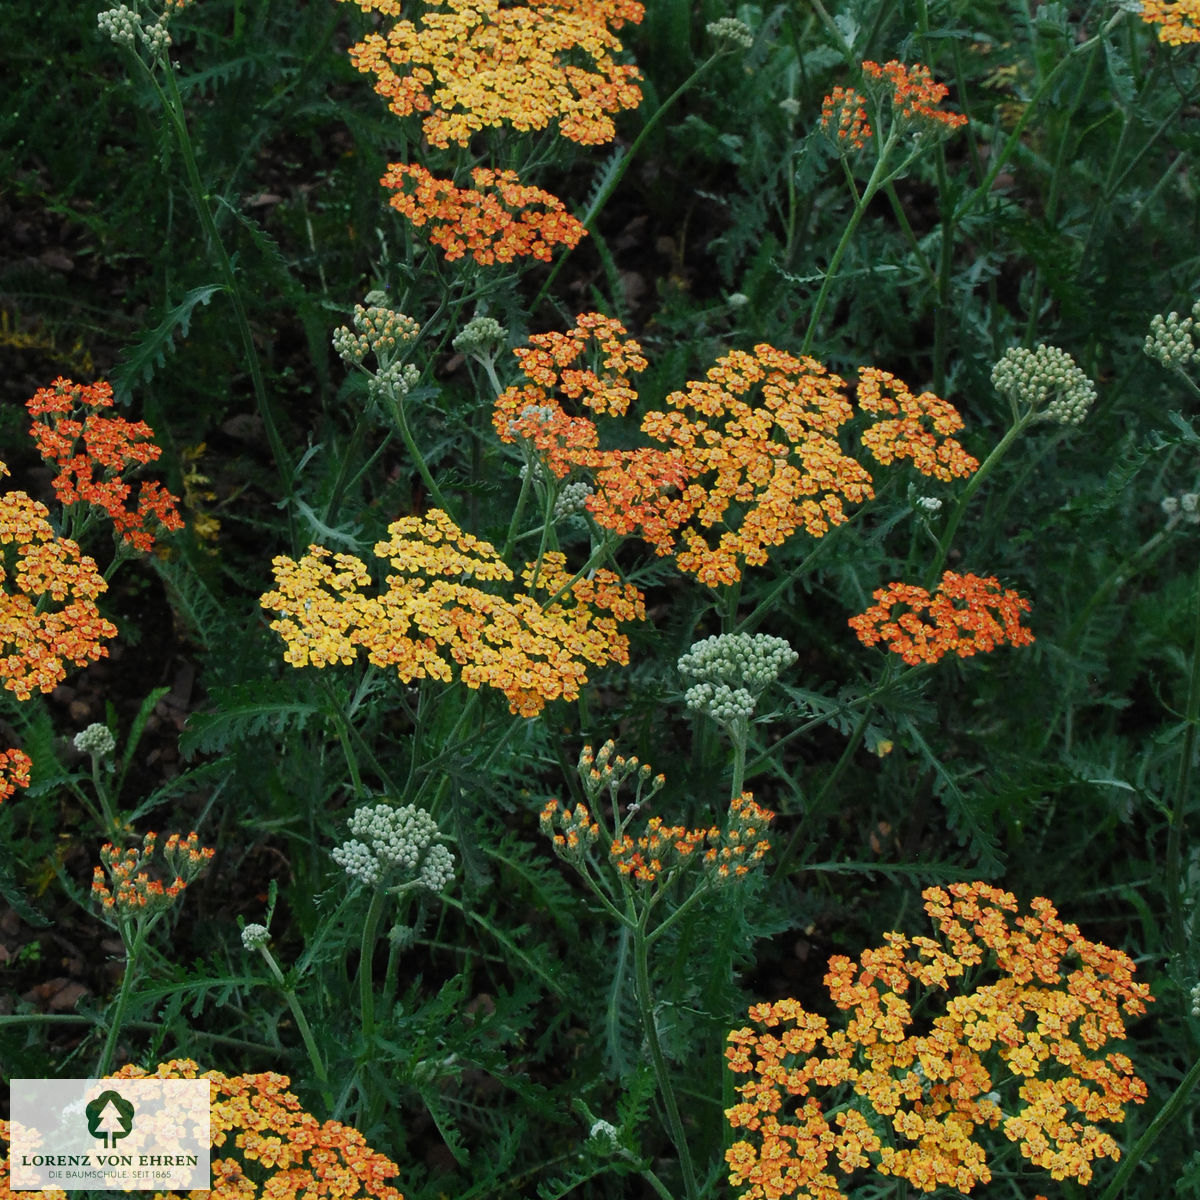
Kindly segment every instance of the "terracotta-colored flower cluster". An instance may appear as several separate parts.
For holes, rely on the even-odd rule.
[[[432,146],[467,145],[475,132],[507,124],[521,131],[544,129],[556,123],[561,136],[586,145],[609,143],[616,134],[610,114],[639,105],[638,69],[616,61],[623,49],[613,30],[642,19],[643,5],[627,0],[586,3],[568,0],[508,5],[496,0],[434,0],[417,21],[399,19],[385,34],[372,34],[349,50],[356,70],[375,79],[374,88],[398,117],[424,112],[423,132]],[[399,17],[397,0],[354,0],[364,10]]]
[[[801,528],[816,538],[847,519],[845,504],[869,500],[874,494],[870,472],[841,448],[837,435],[855,414],[844,381],[810,358],[800,359],[765,344],[722,356],[704,377],[665,398],[671,412],[646,412],[640,429],[652,444],[634,450],[602,449],[594,420],[570,413],[563,399],[602,415],[623,416],[636,395],[628,376],[646,366],[638,345],[615,320],[585,313],[567,334],[535,335],[532,349],[515,352],[528,383],[506,389],[495,403],[494,426],[504,442],[527,441],[558,480],[582,471],[594,484],[585,506],[599,525],[621,535],[638,534],[661,555],[674,554],[678,566],[713,587],[737,581],[744,566],[764,564],[769,552]],[[963,425],[954,407],[927,392],[915,398],[896,377],[866,368],[858,391],[862,412],[885,416],[865,430],[862,442],[881,464],[908,458],[919,472],[941,479],[970,474],[978,465],[950,435]],[[603,361],[601,372],[572,366],[590,352]]]
[[[1021,646],[1033,643],[1034,635],[1020,623],[1022,614],[1029,611],[1030,603],[1014,591],[1002,588],[996,578],[946,572],[932,595],[920,586],[895,582],[873,592],[876,604],[848,621],[864,645],[871,646],[881,642],[910,665],[936,662],[950,651],[963,658],[1004,645]]]
[[[515,172],[478,167],[471,172],[473,187],[460,189],[451,180],[437,178],[417,164],[391,163],[380,183],[395,192],[388,203],[419,228],[428,227],[430,241],[441,248],[450,262],[470,253],[479,264],[508,263],[519,257],[530,257],[549,262],[556,246],[574,247],[587,232],[581,222],[568,212],[560,199],[541,189],[521,184]]]
[[[191,831],[185,840],[178,834],[171,834],[163,848],[170,881],[165,885],[144,870],[157,850],[157,833],[145,834],[141,848],[119,848],[107,843],[100,849],[102,865],[95,868],[91,890],[103,908],[125,916],[135,916],[143,912],[149,914],[168,908],[203,870],[215,854],[214,848],[200,847],[197,833]],[[112,887],[105,880],[106,871]]]
[[[370,595],[371,576],[363,560],[314,545],[299,561],[282,556],[274,559],[276,589],[261,597],[262,606],[281,615],[270,624],[287,642],[286,661],[297,667],[353,662],[362,649],[374,665],[393,667],[405,682],[418,678],[452,679],[454,666],[463,682],[473,689],[485,685],[503,692],[515,714],[536,716],[548,700],[577,698],[590,666],[628,662],[628,640],[618,625],[645,618],[642,594],[609,571],[599,569],[586,578],[572,577],[560,552],[545,553],[540,564],[529,563],[520,578],[525,590],[509,597],[481,588],[475,583],[512,583],[514,575],[491,545],[463,532],[443,511],[431,510],[426,516],[401,518],[388,527],[389,538],[374,545],[374,554],[393,568],[382,591]]]
[[[838,86],[823,99],[820,122],[822,131],[840,147],[861,150],[873,136],[865,106],[864,98],[855,89]]]
[[[894,60],[881,65],[872,61],[863,61],[863,73],[871,79],[887,82],[891,86],[893,110],[900,118],[919,126],[932,129],[952,130],[967,124],[967,116],[940,109],[940,104],[949,93],[946,85],[934,81],[930,69],[922,64],[906,65]]]
[[[842,1195],[840,1179],[868,1169],[901,1179],[924,1192],[944,1186],[965,1194],[992,1177],[983,1133],[999,1129],[1027,1160],[1059,1179],[1091,1180],[1095,1159],[1120,1157],[1119,1146],[1098,1123],[1123,1121],[1127,1104],[1143,1102],[1147,1092],[1128,1057],[1108,1047],[1125,1036],[1124,1018],[1144,1013],[1150,988],[1133,980],[1134,964],[1127,955],[1084,937],[1075,925],[1062,922],[1050,901],[1036,897],[1023,916],[1013,895],[979,882],[925,890],[925,909],[937,926],[942,940],[888,933],[883,946],[863,952],[857,963],[841,955],[831,958],[825,984],[835,1005],[847,1015],[841,1030],[792,999],[751,1007],[752,1026],[730,1032],[727,1057],[741,1100],[725,1113],[733,1129],[744,1133],[726,1154],[731,1181],[745,1200],[776,1200],[787,1195],[831,1200]],[[946,993],[941,1013],[931,1017],[937,994]],[[958,991],[969,971],[974,990]]]
[[[732,800],[724,830],[718,826],[690,829],[681,825],[666,825],[660,816],[650,817],[643,836],[634,837],[625,830],[631,813],[619,821],[616,832],[609,840],[608,856],[617,871],[643,885],[667,882],[677,871],[696,862],[704,874],[719,882],[744,876],[764,857],[771,847],[765,833],[775,814],[759,805],[747,791]],[[560,856],[578,864],[605,834],[584,801],[572,807],[552,798],[543,808],[538,822]],[[585,747],[582,762],[590,761],[591,747]],[[618,771],[626,761],[618,757],[616,764]],[[659,788],[663,781],[661,776],[655,782]]]
[[[176,507],[177,498],[155,481],[141,481],[134,506],[129,507],[133,486],[122,477],[129,469],[158,460],[162,451],[153,441],[154,431],[144,422],[104,416],[98,411],[114,406],[111,385],[102,381],[87,386],[59,377],[47,388],[39,389],[26,405],[34,420],[30,430],[42,458],[59,469],[53,485],[58,500],[66,506],[81,502],[101,508],[109,515],[122,539],[139,551],[150,551],[159,529],[178,530],[184,525]]]
[[[194,1061],[179,1058],[161,1064],[151,1072],[129,1064],[111,1078],[209,1079],[211,1092],[210,1133],[212,1149],[223,1152],[211,1160],[212,1190],[198,1193],[213,1200],[301,1200],[404,1200],[400,1192],[385,1181],[399,1173],[395,1163],[371,1148],[358,1130],[334,1120],[318,1121],[289,1090],[289,1077],[273,1072],[228,1076],[214,1070],[202,1072]],[[179,1193],[156,1193],[153,1200],[175,1200]]]
[[[1200,0],[1141,0],[1141,18],[1145,23],[1157,26],[1159,39],[1163,44],[1178,45],[1200,43]]]
[[[118,629],[100,615],[95,600],[108,588],[93,559],[82,554],[76,542],[56,536],[46,507],[19,490],[0,494],[0,549],[0,567],[0,679],[21,701],[29,698],[34,690],[50,692],[65,678],[67,661],[81,667],[107,654],[103,641],[116,635]],[[0,476],[9,473],[0,462]]]
[[[29,787],[32,759],[20,749],[8,749],[0,752],[0,803],[14,794],[17,789]]]

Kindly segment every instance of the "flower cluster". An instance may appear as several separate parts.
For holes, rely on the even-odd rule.
[[[1021,613],[1030,611],[1030,603],[1014,591],[1001,588],[996,578],[946,572],[932,595],[920,586],[895,582],[873,592],[876,604],[848,621],[863,644],[869,646],[882,642],[910,665],[936,662],[950,651],[963,658],[995,649],[999,645],[1023,646],[1034,642],[1033,634],[1020,624]]]
[[[539,564],[528,564],[520,578],[526,589],[508,598],[470,583],[513,582],[513,574],[491,545],[463,532],[444,512],[432,510],[424,517],[404,517],[388,526],[388,539],[375,544],[374,555],[394,568],[381,592],[372,596],[363,590],[372,580],[362,560],[315,545],[298,561],[282,556],[274,559],[275,589],[261,597],[263,607],[280,614],[270,625],[287,643],[286,661],[297,667],[352,662],[362,649],[374,665],[394,667],[405,683],[417,678],[452,679],[454,665],[468,687],[490,686],[505,694],[512,712],[535,717],[550,699],[575,699],[587,677],[587,667],[628,662],[628,640],[619,630],[619,623],[645,619],[642,595],[611,572],[599,569],[586,578],[570,575],[563,554],[548,551]]]
[[[848,1014],[842,1030],[792,1000],[754,1005],[749,1014],[756,1026],[731,1031],[727,1056],[730,1071],[747,1078],[736,1087],[742,1101],[725,1112],[732,1128],[745,1132],[726,1154],[731,1181],[745,1200],[774,1200],[788,1196],[832,1198],[842,1195],[837,1176],[871,1168],[929,1192],[942,1185],[963,1193],[991,1179],[986,1147],[976,1134],[999,1128],[1027,1159],[1057,1179],[1091,1180],[1095,1158],[1119,1158],[1119,1147],[1097,1122],[1121,1122],[1128,1102],[1143,1102],[1147,1092],[1127,1056],[1106,1049],[1126,1035],[1123,1017],[1143,1013],[1150,997],[1147,985],[1133,982],[1133,963],[1125,954],[1084,938],[1076,926],[1062,922],[1050,901],[1037,897],[1023,916],[1013,895],[979,882],[925,890],[925,906],[943,940],[888,933],[883,946],[865,951],[857,961],[834,955],[824,982],[836,1007]],[[973,991],[952,994],[969,969],[978,981]],[[943,1012],[929,1019],[933,998],[947,992]],[[816,1092],[832,1093],[823,1105]],[[914,983],[925,995],[912,997]]]
[[[628,377],[647,366],[638,345],[617,322],[593,313],[581,315],[569,333],[535,335],[531,348],[515,351],[527,384],[507,388],[496,400],[493,425],[504,442],[524,441],[558,480],[578,471],[590,475],[594,489],[585,506],[599,526],[621,535],[638,534],[662,556],[674,554],[677,566],[713,587],[738,580],[745,565],[763,565],[771,547],[780,545],[800,528],[816,538],[847,519],[845,504],[873,497],[871,473],[838,445],[838,432],[855,415],[841,379],[810,358],[800,359],[766,344],[722,356],[704,377],[665,397],[670,410],[645,413],[640,430],[652,444],[635,450],[601,450],[598,428],[590,416],[572,415],[560,396],[599,415],[623,416],[636,395]],[[943,480],[971,473],[978,465],[950,435],[963,425],[954,407],[927,392],[915,398],[895,376],[865,368],[858,393],[863,412],[885,416],[868,428],[862,440],[881,463],[908,458],[920,472]],[[586,354],[591,338],[599,345],[603,372],[572,366]]]
[[[105,844],[101,850],[102,865],[94,869],[92,891],[106,911],[114,911],[121,916],[151,915],[168,909],[188,886],[205,868],[216,852],[212,848],[199,846],[198,834],[193,831],[184,839],[178,834],[171,834],[162,850],[171,880],[165,887],[162,881],[151,879],[145,868],[153,857],[157,847],[157,834],[152,832],[145,835],[141,849],[133,848],[119,849],[111,844]],[[111,882],[111,889],[105,881],[105,871]]]
[[[103,641],[116,635],[118,629],[100,615],[95,599],[108,588],[93,559],[82,554],[76,542],[56,536],[46,507],[23,492],[11,491],[0,495],[0,546],[15,549],[0,552],[0,664],[3,686],[24,701],[35,689],[48,693],[66,677],[65,661],[82,667],[108,653]],[[0,462],[0,475],[9,473]]]
[[[968,119],[963,115],[943,110],[938,107],[948,94],[946,85],[934,82],[929,68],[922,64],[906,65],[893,60],[881,65],[872,61],[863,61],[862,66],[863,72],[869,79],[890,84],[893,113],[905,124],[922,132],[940,132],[951,131],[966,124]]]
[[[561,200],[540,188],[521,184],[515,171],[476,167],[471,172],[473,187],[459,189],[451,179],[440,179],[418,164],[391,163],[380,182],[394,192],[388,203],[420,229],[428,225],[430,242],[442,248],[448,262],[470,253],[479,264],[509,263],[522,256],[550,262],[555,246],[575,247],[586,232],[582,223],[567,211]]]
[[[1158,26],[1158,37],[1163,44],[1174,45],[1200,43],[1200,0],[1141,0],[1141,17],[1145,23]]]
[[[150,551],[159,530],[178,530],[184,525],[176,507],[177,498],[155,481],[142,481],[133,507],[128,506],[134,489],[122,476],[129,468],[157,461],[162,451],[153,441],[154,432],[145,422],[102,416],[97,410],[113,407],[112,387],[103,381],[83,386],[60,377],[47,388],[39,389],[25,406],[35,419],[30,431],[43,459],[59,469],[52,485],[61,504],[87,503],[106,511],[124,542],[139,551]]]
[[[1066,352],[1056,347],[1039,344],[1035,351],[1020,347],[1011,347],[993,367],[991,379],[998,391],[1007,397],[1016,412],[1064,426],[1081,425],[1096,398],[1094,385]]]
[[[405,877],[398,887],[419,886],[435,893],[441,892],[453,878],[453,856],[449,850],[435,840],[439,835],[438,826],[429,813],[412,805],[396,808],[386,802],[359,808],[349,821],[353,839],[333,849],[332,858],[351,876],[372,887],[386,881],[397,872]]]
[[[688,708],[704,712],[723,724],[748,719],[753,713],[760,693],[779,677],[782,671],[796,662],[798,656],[783,639],[761,634],[735,634],[708,637],[692,644],[688,652],[678,659],[677,668],[683,676],[698,680],[686,691],[685,700]]]
[[[612,30],[642,19],[642,4],[629,0],[583,3],[578,0],[548,0],[532,5],[502,5],[500,0],[433,0],[418,21],[398,20],[385,34],[372,34],[349,50],[357,71],[375,78],[374,88],[398,117],[424,112],[423,131],[431,146],[467,145],[474,132],[507,124],[521,131],[540,130],[557,123],[560,135],[582,144],[604,144],[616,135],[610,114],[639,105],[638,69],[616,62],[623,48]],[[400,6],[393,0],[355,0],[362,9],[397,17]]]
[[[289,1078],[273,1072],[227,1076],[217,1071],[202,1072],[192,1060],[170,1060],[149,1072],[132,1065],[122,1068],[113,1078],[209,1079],[211,1092],[210,1133],[212,1148],[223,1152],[211,1159],[212,1190],[203,1194],[214,1200],[252,1200],[259,1195],[274,1200],[404,1200],[399,1191],[385,1182],[399,1172],[396,1164],[372,1149],[358,1131],[335,1120],[320,1121],[305,1110],[289,1090]],[[152,1200],[175,1200],[175,1193],[156,1193]]]
[[[14,794],[17,789],[29,787],[32,759],[21,750],[14,748],[0,751],[0,803]]]
[[[1200,362],[1200,337],[1196,332],[1200,322],[1200,299],[1193,304],[1190,315],[1182,318],[1174,310],[1166,315],[1156,314],[1151,321],[1151,330],[1144,343],[1144,352],[1169,369],[1182,370],[1192,364]]]
[[[96,760],[107,758],[114,752],[116,745],[115,737],[107,725],[95,721],[73,737],[73,746],[78,753],[88,755]]]
[[[860,368],[857,392],[858,404],[863,411],[873,414],[885,414],[885,418],[873,424],[862,433],[861,444],[884,466],[901,459],[909,459],[921,474],[944,481],[971,476],[980,464],[950,435],[963,429],[962,417],[953,406],[930,392],[914,397],[904,383],[891,373],[873,368]]]
[[[386,307],[381,303],[387,296],[381,292],[373,292],[366,295],[367,305],[356,304],[354,308],[353,327],[343,326],[337,329],[332,340],[335,351],[346,362],[360,365],[370,353],[388,361],[405,347],[412,344],[420,333],[420,323],[405,314]]]
[[[855,150],[863,149],[867,141],[874,136],[868,119],[864,99],[855,89],[838,86],[822,102],[820,125],[823,133],[832,140],[839,150],[849,148]]]

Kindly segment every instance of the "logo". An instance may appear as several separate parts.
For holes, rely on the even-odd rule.
[[[88,1104],[85,1109],[89,1133],[95,1138],[101,1139],[106,1150],[114,1148],[116,1141],[131,1133],[135,1106],[118,1092],[110,1089],[103,1092]]]

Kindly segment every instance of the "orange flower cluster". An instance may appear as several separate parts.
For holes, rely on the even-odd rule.
[[[424,112],[423,131],[432,146],[467,145],[476,131],[508,124],[521,131],[544,129],[556,122],[561,136],[583,144],[607,144],[616,134],[610,114],[640,104],[637,68],[616,62],[623,49],[613,30],[642,19],[643,6],[630,0],[604,0],[598,3],[558,0],[528,5],[501,4],[501,0],[432,0],[418,22],[398,20],[386,34],[372,34],[349,50],[357,71],[375,78],[374,88],[398,117]],[[361,9],[398,17],[401,6],[394,0],[355,0]]]
[[[32,764],[31,758],[19,749],[8,749],[0,752],[0,802],[13,795],[18,788],[29,787],[30,778],[29,774]]]
[[[759,805],[748,791],[731,801],[725,829],[715,827],[689,829],[682,825],[668,826],[658,816],[649,819],[646,834],[636,839],[624,831],[623,820],[609,848],[609,856],[619,873],[646,885],[668,880],[673,873],[693,862],[700,862],[702,871],[719,882],[745,875],[771,848],[765,832],[775,814]],[[539,818],[541,830],[552,840],[556,853],[570,861],[580,862],[603,833],[585,802],[572,808],[553,798],[544,807]]]
[[[509,263],[519,256],[551,261],[554,246],[564,245],[572,249],[587,232],[580,221],[567,212],[561,200],[540,188],[522,185],[515,172],[478,167],[472,170],[473,188],[457,188],[452,180],[437,178],[417,164],[391,163],[380,183],[396,192],[388,203],[419,228],[429,225],[429,241],[442,248],[448,261],[459,259],[469,252],[479,264]]]
[[[1021,646],[1033,643],[1034,635],[1020,624],[1021,613],[1030,611],[1030,603],[1014,591],[1001,588],[996,578],[946,572],[932,596],[922,587],[896,582],[873,592],[876,604],[848,621],[862,643],[868,647],[883,641],[908,664],[934,663],[950,651],[963,658],[1004,645]],[[903,605],[898,615],[893,610]]]
[[[396,1164],[369,1146],[360,1131],[334,1120],[321,1121],[303,1109],[297,1097],[288,1090],[290,1082],[286,1076],[272,1072],[227,1076],[217,1071],[201,1072],[194,1060],[178,1059],[162,1063],[150,1072],[129,1064],[111,1078],[209,1079],[211,1091],[210,1134],[213,1150],[224,1149],[224,1156],[212,1158],[212,1190],[189,1194],[214,1200],[299,1200],[404,1200],[400,1192],[385,1181],[399,1173]],[[178,1193],[156,1193],[153,1200],[176,1200]],[[0,1179],[0,1200],[4,1197]]]
[[[894,60],[882,65],[871,61],[863,61],[863,73],[875,80],[886,80],[892,87],[892,108],[901,118],[927,128],[953,130],[967,123],[967,116],[939,109],[940,102],[949,94],[946,85],[934,82],[929,68],[921,64],[909,66]]]
[[[49,693],[66,677],[65,661],[82,667],[108,653],[101,641],[116,636],[117,628],[101,616],[94,600],[108,588],[93,559],[82,555],[76,542],[55,536],[46,507],[22,492],[12,491],[0,495],[0,546],[15,546],[15,552],[0,552],[0,636],[0,675],[4,686],[22,700],[28,699],[34,689]],[[0,462],[0,476],[9,473]]]
[[[857,150],[862,149],[873,134],[867,115],[864,99],[855,89],[838,86],[823,99],[820,122],[822,131],[836,143]]]
[[[104,381],[82,386],[60,376],[47,388],[39,389],[25,406],[35,419],[30,431],[43,458],[60,469],[52,484],[61,504],[88,503],[107,511],[123,541],[140,551],[150,551],[159,527],[174,531],[184,526],[176,508],[177,498],[155,481],[142,481],[134,508],[127,507],[133,488],[120,477],[128,468],[158,460],[162,450],[153,442],[154,432],[146,423],[102,416],[95,410],[113,407],[112,387]]]
[[[214,848],[200,847],[197,834],[193,830],[185,840],[178,834],[171,834],[164,847],[164,855],[172,881],[165,886],[142,869],[154,856],[158,835],[152,832],[145,835],[141,849],[132,848],[120,849],[106,843],[101,850],[102,866],[95,867],[91,891],[106,911],[115,910],[123,916],[135,916],[142,912],[153,913],[168,908],[214,857]],[[115,891],[104,882],[106,870]]]
[[[1050,901],[1037,897],[1023,916],[1013,895],[979,882],[925,890],[925,908],[945,940],[887,934],[884,946],[863,952],[857,964],[842,955],[831,958],[825,983],[836,1006],[848,1015],[844,1030],[831,1030],[827,1021],[792,1000],[754,1005],[748,1014],[758,1027],[731,1031],[726,1055],[731,1072],[748,1078],[736,1088],[742,1100],[725,1113],[732,1127],[748,1134],[727,1152],[731,1181],[745,1200],[774,1200],[791,1195],[829,1200],[842,1194],[837,1176],[872,1168],[928,1192],[944,1185],[964,1194],[992,1178],[985,1147],[974,1135],[999,1128],[1028,1160],[1060,1179],[1089,1183],[1095,1158],[1119,1158],[1119,1147],[1096,1122],[1122,1122],[1127,1103],[1144,1101],[1146,1089],[1128,1057],[1105,1049],[1126,1035],[1123,1017],[1144,1013],[1150,988],[1133,980],[1134,963],[1125,954],[1084,938],[1076,926],[1062,922]],[[909,997],[914,983],[927,991],[919,1011],[972,968],[986,969],[994,981],[948,998],[941,1015],[914,1020],[920,998]],[[835,1093],[824,1106],[813,1092],[818,1088]]]
[[[860,368],[857,392],[858,405],[866,412],[889,417],[872,425],[862,435],[861,442],[881,464],[887,465],[898,459],[909,459],[921,474],[945,481],[968,477],[978,469],[979,463],[950,435],[964,428],[961,416],[953,406],[930,392],[914,397],[904,383],[890,373],[873,368]]]
[[[1141,18],[1145,23],[1158,26],[1158,37],[1163,44],[1176,45],[1200,43],[1200,0],[1141,0]]]
[[[389,539],[376,544],[373,554],[393,567],[383,591],[373,596],[363,591],[372,580],[365,564],[353,555],[334,554],[315,544],[299,562],[283,556],[274,559],[276,589],[261,597],[263,607],[281,614],[271,625],[287,642],[286,661],[297,667],[353,662],[361,648],[375,666],[393,666],[405,683],[417,678],[452,679],[455,664],[463,682],[473,689],[486,685],[504,693],[514,713],[535,717],[549,700],[577,698],[590,664],[628,663],[628,640],[619,630],[619,623],[645,618],[642,594],[608,570],[598,570],[589,578],[573,578],[561,553],[545,553],[535,579],[535,564],[529,563],[520,578],[526,590],[509,599],[463,581],[513,582],[513,574],[491,545],[462,532],[441,510],[432,510],[424,517],[405,517],[388,526]]]
[[[780,545],[800,527],[816,538],[847,519],[844,503],[868,500],[874,495],[869,471],[839,447],[838,432],[855,414],[841,379],[810,358],[799,359],[766,344],[722,356],[705,376],[665,398],[673,412],[648,412],[640,429],[654,444],[634,450],[602,450],[596,425],[589,417],[571,415],[556,393],[600,415],[623,416],[636,395],[628,375],[647,366],[639,346],[616,320],[585,313],[569,333],[535,335],[532,349],[515,351],[528,384],[507,388],[496,400],[493,425],[504,442],[527,441],[558,480],[576,471],[589,473],[595,486],[585,505],[599,525],[622,535],[637,533],[661,555],[675,554],[677,565],[712,586],[736,582],[744,565],[763,565],[770,547]],[[858,395],[864,412],[887,415],[864,433],[863,442],[882,464],[909,458],[918,471],[943,480],[971,473],[978,465],[949,434],[963,426],[955,408],[928,392],[914,398],[895,376],[864,369]],[[603,361],[603,372],[571,366],[590,352]],[[721,529],[714,544],[702,531]]]

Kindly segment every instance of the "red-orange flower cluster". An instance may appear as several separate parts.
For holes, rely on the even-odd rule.
[[[822,131],[837,143],[857,150],[862,149],[873,134],[865,107],[864,99],[855,89],[838,86],[823,99],[820,122]]]
[[[106,843],[101,849],[102,866],[94,867],[92,892],[106,911],[116,910],[122,916],[135,916],[142,911],[152,912],[169,907],[203,870],[215,855],[214,848],[200,846],[197,833],[193,831],[184,839],[178,834],[171,834],[164,847],[164,856],[171,879],[166,885],[150,876],[144,868],[154,856],[158,835],[152,832],[144,835],[142,849],[132,848],[121,849]],[[112,889],[105,882],[105,871],[111,879]]]
[[[950,651],[963,658],[1004,645],[1021,646],[1033,643],[1034,635],[1020,624],[1021,613],[1030,611],[1030,603],[1014,591],[1002,589],[996,578],[946,572],[932,596],[922,587],[896,582],[872,593],[877,603],[848,622],[867,647],[883,642],[910,665],[936,662]]]
[[[564,400],[602,415],[623,416],[636,395],[628,376],[647,365],[638,345],[615,320],[585,313],[569,333],[535,335],[532,349],[515,351],[528,384],[507,388],[496,401],[493,425],[503,441],[527,440],[557,480],[578,471],[590,475],[594,490],[585,505],[598,524],[621,535],[639,534],[661,555],[674,554],[678,566],[711,586],[735,582],[745,566],[765,563],[769,548],[780,545],[800,527],[816,538],[847,519],[845,504],[873,497],[871,473],[838,445],[839,430],[855,415],[841,379],[810,358],[800,359],[766,344],[722,356],[704,377],[665,398],[670,410],[645,413],[640,429],[652,444],[633,450],[601,449],[598,427],[589,416],[571,414]],[[949,434],[963,425],[954,407],[927,392],[915,398],[894,375],[865,369],[858,394],[863,412],[887,415],[867,428],[862,441],[882,464],[909,458],[918,471],[943,480],[971,473],[978,465]],[[572,366],[591,353],[603,370]]]
[[[66,677],[65,661],[81,667],[108,654],[101,642],[116,635],[117,628],[100,615],[95,600],[108,588],[93,559],[82,554],[76,542],[56,536],[46,507],[22,492],[12,491],[0,495],[0,675],[4,687],[25,701],[35,689],[48,693]],[[0,462],[0,476],[9,473]]]
[[[96,411],[113,406],[112,386],[102,381],[87,386],[59,377],[47,388],[39,389],[25,406],[35,419],[30,430],[42,458],[60,469],[52,484],[62,505],[81,503],[93,504],[107,512],[123,540],[142,552],[151,550],[158,529],[177,530],[184,525],[176,507],[177,499],[156,481],[142,481],[134,507],[128,506],[133,489],[121,476],[130,468],[158,460],[162,450],[153,442],[154,432],[146,423],[103,416]]]
[[[388,203],[420,229],[428,224],[430,242],[442,248],[449,262],[470,253],[479,264],[508,263],[521,256],[550,261],[555,246],[574,247],[587,232],[580,221],[567,212],[562,202],[548,191],[521,184],[515,172],[478,167],[472,170],[473,188],[459,188],[450,180],[437,178],[417,164],[392,163],[380,182],[395,192]]]
[[[930,127],[952,130],[966,124],[967,116],[942,110],[938,107],[949,93],[945,84],[934,82],[930,69],[922,64],[905,65],[894,60],[882,65],[872,61],[863,61],[862,66],[864,74],[875,80],[885,80],[891,85],[893,109],[901,118]]]
[[[561,136],[583,144],[606,144],[616,135],[610,114],[637,106],[641,99],[637,68],[616,62],[623,48],[612,30],[642,19],[643,6],[633,0],[544,0],[536,5],[501,4],[501,0],[432,0],[418,21],[399,20],[384,34],[373,34],[350,48],[351,59],[358,72],[375,76],[375,89],[398,117],[424,112],[423,132],[432,146],[467,145],[476,131],[508,124],[519,130],[541,130],[556,122]],[[401,7],[393,0],[355,0],[362,9],[397,17]]]
[[[825,983],[836,1006],[848,1015],[842,1031],[793,1000],[753,1006],[749,1015],[758,1027],[731,1031],[727,1055],[730,1071],[747,1078],[736,1087],[742,1101],[725,1112],[732,1127],[746,1133],[727,1153],[731,1181],[745,1200],[774,1200],[791,1195],[831,1200],[842,1195],[837,1175],[870,1168],[930,1192],[943,1185],[964,1194],[992,1178],[984,1143],[975,1135],[999,1128],[1026,1158],[1058,1179],[1091,1180],[1094,1159],[1120,1157],[1118,1145],[1097,1123],[1123,1121],[1127,1103],[1142,1103],[1147,1093],[1129,1058],[1106,1048],[1126,1035],[1123,1017],[1145,1012],[1149,986],[1133,982],[1134,965],[1127,955],[1084,938],[1076,926],[1062,922],[1050,901],[1037,897],[1023,916],[1013,895],[979,882],[925,890],[925,907],[945,941],[887,933],[884,946],[864,952],[857,963],[841,955],[831,958]],[[929,1018],[938,992],[948,993],[942,1014]],[[950,995],[969,969],[975,988]],[[830,1093],[828,1104],[818,1100],[817,1091]],[[925,995],[910,996],[915,983]]]
[[[17,789],[28,787],[30,780],[29,774],[32,764],[30,757],[19,749],[8,749],[0,752],[0,802],[14,794]]]

